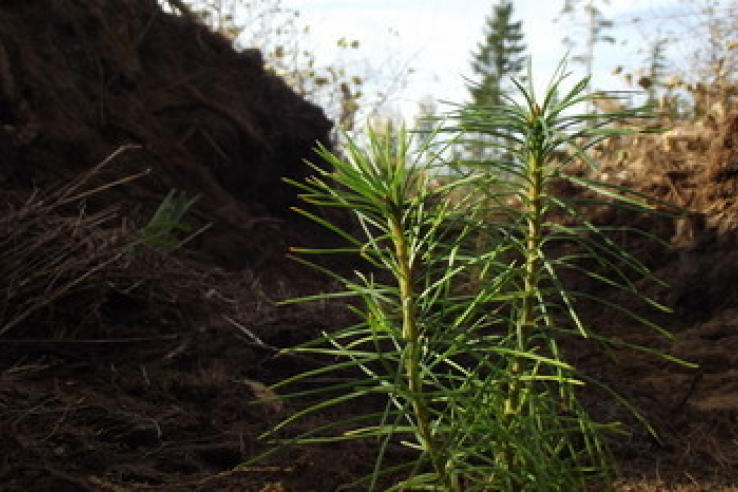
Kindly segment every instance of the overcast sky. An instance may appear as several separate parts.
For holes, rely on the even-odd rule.
[[[282,0],[283,5],[300,11],[302,22],[310,26],[315,44],[312,48],[326,61],[335,55],[334,42],[341,37],[361,42],[360,54],[369,58],[375,68],[383,69],[389,77],[407,65],[415,70],[403,91],[397,93],[391,104],[406,111],[424,97],[429,95],[437,99],[459,101],[468,98],[462,76],[469,75],[471,52],[483,38],[485,16],[489,15],[496,0]],[[599,89],[623,89],[622,76],[614,77],[611,72],[620,64],[634,70],[647,56],[637,51],[651,40],[666,34],[676,12],[683,12],[685,3],[678,0],[611,0],[601,8],[607,17],[614,20],[621,26],[613,35],[618,39],[616,45],[598,48],[593,85]],[[564,0],[514,0],[515,17],[523,21],[524,31],[536,74],[546,82],[556,65],[567,52],[561,39],[567,34],[584,37],[576,32],[570,23],[554,22]]]

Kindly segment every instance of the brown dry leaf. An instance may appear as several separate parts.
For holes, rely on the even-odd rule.
[[[245,379],[241,381],[252,391],[257,400],[266,405],[279,414],[283,408],[283,404],[276,393],[261,382]]]

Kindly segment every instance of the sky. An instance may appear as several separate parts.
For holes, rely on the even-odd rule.
[[[377,86],[391,86],[392,97],[385,104],[384,111],[397,111],[406,116],[412,113],[423,98],[461,102],[469,97],[463,77],[470,75],[471,52],[483,38],[485,17],[491,13],[495,0],[282,0],[282,6],[300,11],[301,22],[310,25],[313,47],[318,59],[329,63],[336,56],[335,43],[340,37],[361,42],[356,56],[364,57]],[[646,56],[642,49],[659,36],[669,35],[669,29],[681,29],[674,22],[683,18],[685,3],[678,0],[610,0],[600,8],[607,18],[614,20],[620,28],[611,33],[618,39],[614,45],[602,45],[598,49],[592,84],[595,89],[619,90],[627,89],[622,76],[611,74],[616,67],[623,65],[630,71],[645,63]],[[521,20],[539,87],[543,87],[566,52],[562,39],[568,34],[583,37],[570,23],[554,22],[564,0],[514,0],[515,19]],[[402,87],[392,86],[397,76],[409,67],[414,70]],[[583,76],[576,64],[569,64],[576,78]]]

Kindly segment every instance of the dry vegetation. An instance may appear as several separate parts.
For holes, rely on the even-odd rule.
[[[657,442],[637,433],[617,445],[623,475],[617,490],[680,491],[736,490],[738,462],[734,424],[738,409],[738,392],[735,384],[736,350],[738,343],[735,321],[738,265],[736,250],[736,207],[738,148],[735,144],[738,116],[734,108],[735,85],[718,84],[710,87],[700,85],[692,89],[694,118],[675,120],[664,117],[656,124],[667,132],[619,138],[596,149],[596,156],[602,164],[595,176],[616,185],[623,185],[682,208],[683,212],[677,217],[646,217],[629,214],[616,214],[605,206],[592,209],[589,214],[596,222],[606,225],[632,225],[648,231],[666,242],[664,246],[630,237],[620,238],[636,256],[643,258],[668,287],[654,287],[659,298],[674,310],[674,314],[657,319],[677,337],[674,342],[659,342],[633,330],[621,320],[594,316],[603,329],[626,340],[650,343],[674,355],[701,364],[695,372],[634,354],[618,353],[618,360],[602,365],[606,357],[585,355],[580,362],[602,376],[639,406],[662,433],[663,442]],[[611,408],[603,409],[603,415],[618,413]]]

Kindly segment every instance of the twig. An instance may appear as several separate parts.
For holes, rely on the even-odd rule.
[[[698,384],[703,378],[703,371],[699,370],[695,372],[695,373],[690,382],[686,392],[673,408],[673,412],[681,411],[686,404],[689,399],[694,393]]]
[[[317,366],[322,367],[328,364],[326,361],[321,361],[312,357],[294,353],[284,352],[284,349],[263,342],[260,338],[247,328],[226,315],[223,315],[223,318],[241,331],[245,336],[250,339],[245,342],[253,346],[265,349],[275,354],[275,357],[281,357],[288,356],[292,358],[304,361]]]
[[[141,172],[121,178],[117,180],[110,182],[93,189],[78,194],[68,198],[58,203],[57,205],[64,205],[87,197],[94,194],[105,190],[140,178],[149,174],[152,169],[147,169]]]
[[[281,351],[281,349],[277,347],[267,344],[264,342],[255,334],[250,330],[227,315],[221,316],[227,321],[237,328],[238,328],[240,332],[244,334],[255,344],[259,346],[275,352]]]
[[[74,197],[70,199],[67,195],[77,189],[88,180],[120,155],[129,150],[134,149],[141,148],[141,145],[129,144],[118,147],[113,153],[112,153],[102,161],[80,177],[63,190],[57,201],[57,205],[64,205],[74,200]]]

